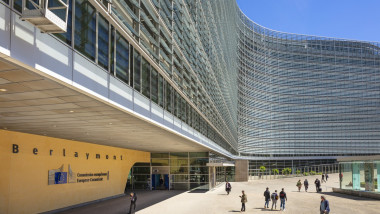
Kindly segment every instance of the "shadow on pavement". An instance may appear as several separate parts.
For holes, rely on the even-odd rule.
[[[195,190],[189,191],[189,193],[205,193],[209,191],[210,190],[197,189]]]
[[[59,213],[62,214],[105,214],[103,213],[112,214],[123,214],[128,213],[130,204],[130,196],[123,196],[121,197],[112,199],[80,207],[67,210]],[[135,190],[132,192],[135,192],[137,197],[136,208],[135,212],[144,209],[153,205],[182,193],[187,192],[180,190],[157,190],[153,191],[145,190]]]

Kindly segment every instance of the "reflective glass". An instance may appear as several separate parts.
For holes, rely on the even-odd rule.
[[[142,94],[146,96],[148,98],[150,98],[150,65],[143,57],[142,62]]]
[[[135,49],[134,52],[134,73],[133,71],[134,78],[133,76],[134,82],[134,87],[136,91],[141,92],[141,57],[140,53],[138,53]]]
[[[84,0],[75,0],[75,38],[74,45],[76,50],[77,50],[90,59],[95,61],[96,32],[96,11],[94,7],[88,1]]]
[[[107,20],[100,14],[99,13],[98,20],[98,64],[105,69],[108,70],[109,56],[109,24]],[[127,60],[128,58],[128,53],[127,55]]]
[[[154,103],[158,104],[158,74],[156,70],[152,67],[151,74],[151,99]]]

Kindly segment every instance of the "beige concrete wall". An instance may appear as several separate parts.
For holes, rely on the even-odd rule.
[[[235,181],[238,182],[244,182],[248,181],[248,170],[249,164],[248,160],[235,160]]]
[[[137,162],[150,162],[150,153],[133,150],[112,147],[35,135],[1,130],[0,133],[0,171],[2,175],[0,181],[0,213],[37,213],[56,209],[116,195],[123,194],[130,168]],[[68,167],[69,163],[73,173],[77,177],[73,179],[74,183],[56,184],[48,185],[48,176],[49,170],[58,169],[63,165],[63,172],[69,172]],[[90,175],[91,174],[104,173],[108,175]],[[83,174],[90,174],[84,177]]]

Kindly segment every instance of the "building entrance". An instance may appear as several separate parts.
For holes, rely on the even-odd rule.
[[[152,190],[168,190],[169,188],[169,175],[167,174],[152,174]]]

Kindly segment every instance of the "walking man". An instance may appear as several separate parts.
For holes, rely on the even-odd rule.
[[[270,194],[269,188],[267,187],[265,192],[264,193],[265,201],[264,208],[269,208]]]
[[[320,210],[320,214],[329,214],[330,212],[329,204],[328,200],[326,200],[325,196],[321,196]]]
[[[247,203],[247,197],[243,189],[242,191],[242,195],[238,197],[242,198],[241,199],[242,207],[241,208],[241,212],[245,212],[245,203]]]
[[[320,186],[321,184],[318,178],[317,178],[314,183],[315,183],[316,187],[316,191],[319,192]]]
[[[272,193],[271,197],[272,201],[272,205],[271,210],[273,210],[273,206],[274,206],[276,211],[277,207],[276,209],[277,203],[277,201],[279,197],[278,198],[277,190],[274,190],[276,191]]]
[[[328,178],[328,174],[326,172],[325,177],[327,183]]]
[[[227,180],[226,184],[225,189],[227,193],[228,196],[231,190],[231,185]]]
[[[322,174],[322,177],[321,182],[323,183],[325,181],[324,178],[324,174]]]
[[[130,195],[130,200],[131,200],[129,212],[128,214],[130,214],[134,213],[136,206],[137,197],[135,193],[131,192]],[[133,211],[132,209],[133,206]]]
[[[304,182],[305,192],[307,192],[309,184],[307,179],[305,179]]]
[[[285,201],[287,201],[287,197],[283,187],[282,190],[280,193],[280,199],[281,203],[280,206],[280,210],[283,210],[284,212],[285,208]]]

